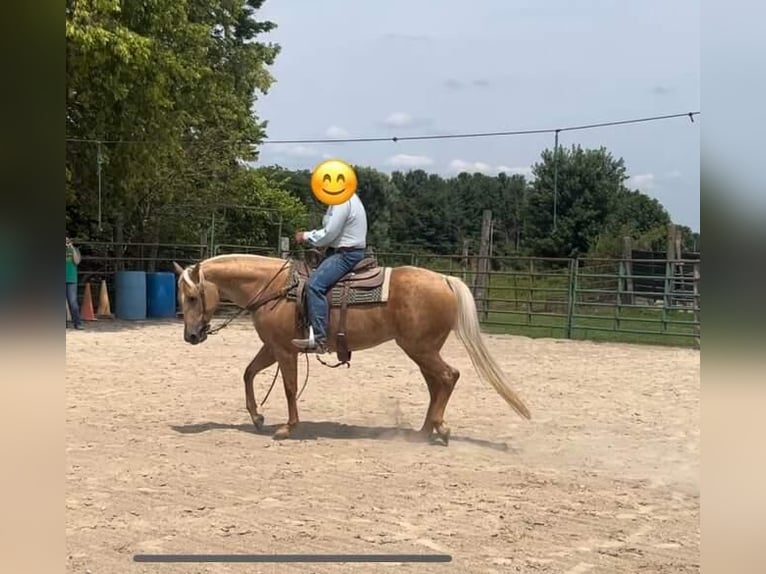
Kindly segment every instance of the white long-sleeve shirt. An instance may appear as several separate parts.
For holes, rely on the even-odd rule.
[[[348,247],[366,249],[367,223],[366,212],[358,194],[354,193],[349,200],[341,204],[329,206],[323,218],[322,228],[310,231],[304,233],[304,239],[316,247],[326,247],[339,248]]]

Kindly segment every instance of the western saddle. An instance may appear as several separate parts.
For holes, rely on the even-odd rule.
[[[340,313],[338,331],[336,338],[336,352],[340,364],[348,364],[352,354],[348,349],[346,337],[347,306],[357,304],[349,300],[352,291],[371,291],[381,288],[386,278],[386,268],[379,266],[375,257],[368,255],[356,264],[353,269],[339,280],[335,284],[326,295],[329,307],[340,307]],[[318,250],[312,249],[304,252],[304,258],[293,261],[294,284],[296,288],[295,296],[297,312],[297,321],[301,330],[306,330],[308,326],[308,318],[306,310],[306,286],[309,279],[320,263],[322,254]],[[330,320],[330,316],[328,312],[328,327]]]

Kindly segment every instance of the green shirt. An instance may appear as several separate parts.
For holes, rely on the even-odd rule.
[[[77,283],[77,266],[74,261],[74,250],[71,248],[66,248],[66,283]]]

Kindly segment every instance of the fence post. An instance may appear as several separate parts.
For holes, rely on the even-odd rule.
[[[665,275],[663,299],[662,320],[662,331],[666,334],[668,327],[668,314],[673,305],[673,294],[675,279],[675,262],[676,258],[675,245],[676,227],[672,223],[668,225],[668,230],[666,254]]]
[[[623,261],[620,262],[620,272],[621,278],[618,290],[624,299],[621,299],[618,303],[623,305],[623,301],[629,305],[634,304],[634,290],[633,281],[632,258],[632,239],[629,235],[623,238]]]
[[[290,241],[289,237],[280,237],[280,257],[285,260],[289,256],[290,248]]]
[[[469,242],[468,238],[463,240],[462,257],[461,261],[462,275],[462,280],[467,283],[468,281],[467,274],[466,270],[469,269],[470,264],[469,255]]]
[[[481,240],[476,281],[476,298],[479,308],[479,312],[485,321],[488,317],[488,302],[487,298],[489,278],[489,254],[490,232],[492,217],[492,210],[484,210],[482,224]]]
[[[577,290],[577,279],[579,263],[578,259],[570,259],[569,288],[568,307],[565,331],[565,335],[567,339],[571,339],[574,319],[574,312],[576,304]]]
[[[699,263],[695,263],[693,267],[693,305],[694,327],[696,348],[700,348],[701,342],[700,306],[700,267]]]

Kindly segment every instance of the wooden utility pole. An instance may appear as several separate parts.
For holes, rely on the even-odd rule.
[[[673,299],[672,294],[674,289],[675,277],[675,262],[677,258],[676,249],[676,226],[671,223],[668,227],[666,255],[666,271],[664,295],[665,305],[666,309],[671,307],[673,303]]]
[[[626,235],[623,239],[623,260],[620,265],[620,273],[622,276],[620,279],[619,291],[622,295],[622,299],[621,304],[624,303],[632,305],[634,302],[634,290],[632,266],[632,238]]]
[[[489,307],[488,303],[489,281],[488,273],[489,269],[489,255],[492,219],[492,210],[484,210],[483,214],[480,249],[476,281],[475,297],[478,309],[484,319],[487,319]]]
[[[470,240],[464,238],[463,242],[461,263],[462,273],[462,280],[468,284],[468,271],[470,271],[470,267],[469,250]]]

